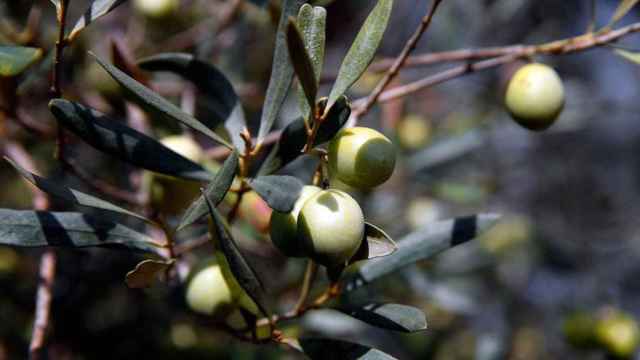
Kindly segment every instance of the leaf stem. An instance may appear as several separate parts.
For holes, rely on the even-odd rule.
[[[304,307],[305,303],[307,299],[317,272],[318,265],[312,260],[309,260],[306,268],[300,294],[297,302],[293,309],[293,313],[299,313]]]

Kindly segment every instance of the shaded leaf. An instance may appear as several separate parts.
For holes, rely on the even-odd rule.
[[[297,200],[304,185],[301,180],[293,176],[281,175],[269,175],[265,176],[260,176],[250,181],[249,184],[272,209],[279,212],[286,213],[290,212],[293,208]]]
[[[214,239],[216,239],[218,247],[224,255],[229,266],[229,269],[240,286],[255,303],[264,315],[269,316],[264,298],[265,298],[263,287],[256,273],[243,256],[231,235],[224,220],[209,198],[203,193],[208,206],[208,209],[212,219],[214,233]]]
[[[299,343],[302,350],[311,360],[319,359],[361,360],[391,360],[395,358],[379,350],[362,345],[331,339],[307,338],[305,339],[300,339]]]
[[[238,153],[234,151],[225,161],[221,169],[216,174],[214,178],[204,191],[204,194],[199,197],[196,201],[192,203],[183,216],[177,229],[178,231],[194,223],[204,216],[208,213],[208,208],[205,196],[211,201],[215,208],[224,198],[232,184],[238,167],[239,159]]]
[[[82,30],[96,20],[105,15],[126,1],[127,0],[94,0],[82,16],[78,20],[69,34],[67,38],[73,40],[78,34]]]
[[[615,53],[619,56],[631,62],[636,64],[640,64],[640,54],[639,52],[635,52],[622,49],[614,49]]]
[[[259,173],[262,175],[271,174],[275,172],[300,156],[305,144],[307,140],[307,134],[305,128],[303,119],[299,118],[290,123],[282,132],[280,140],[274,147],[262,166]],[[331,140],[347,121],[351,112],[350,104],[346,97],[342,96],[330,111],[325,120],[320,126],[314,144],[316,146]],[[326,97],[318,102],[319,108],[323,108],[326,103]]]
[[[321,7],[314,7],[308,4],[304,4],[300,9],[297,20],[297,24],[298,28],[302,33],[305,47],[311,61],[315,76],[316,84],[319,84],[321,73],[323,68],[326,38],[326,10]],[[300,85],[300,106],[301,112],[305,118],[309,119],[312,114],[310,113],[312,104],[307,104],[306,96],[303,88]]]
[[[129,288],[149,288],[158,280],[158,276],[163,273],[174,264],[175,260],[169,260],[165,261],[159,260],[144,260],[136,265],[135,269],[132,270],[126,274],[125,282]]]
[[[277,31],[274,55],[271,75],[265,98],[265,101],[262,112],[258,137],[258,143],[262,142],[271,129],[285,99],[293,78],[294,71],[289,61],[286,40],[286,29],[289,17],[297,14],[300,7],[307,0],[284,0],[282,6],[282,10]]]
[[[637,4],[639,0],[621,0],[610,21],[607,27],[611,27],[612,26],[620,20]]]
[[[370,303],[363,306],[350,306],[340,307],[336,309],[355,318],[374,326],[390,330],[409,333],[425,330],[427,327],[427,323],[425,315],[422,310],[409,306],[398,304],[388,304]]]
[[[19,75],[36,62],[42,57],[42,50],[37,48],[14,46],[0,46],[0,77],[11,77]]]
[[[152,221],[141,215],[135,213],[104,200],[46,179],[32,173],[26,170],[10,159],[5,156],[5,160],[11,164],[21,175],[32,184],[47,194],[53,195],[72,203],[78,205],[105,210],[127,215],[135,217],[147,222],[152,223]]]
[[[92,247],[110,247],[127,249],[158,254],[161,246],[148,236],[117,223],[100,219],[76,212],[57,212],[22,210],[0,209],[0,244],[23,247],[43,247],[50,246],[75,248]]]
[[[211,174],[201,166],[182,156],[150,137],[107,117],[95,110],[73,102],[62,99],[52,99],[48,105],[51,111],[61,125],[95,148],[128,163],[159,173],[192,180],[207,181],[211,179]]]
[[[289,19],[287,26],[287,45],[290,58],[306,99],[308,108],[312,108],[315,107],[315,100],[318,89],[318,83],[313,64],[308,53],[301,33],[293,19]],[[307,114],[302,115],[307,116]]]
[[[378,0],[376,5],[367,18],[343,61],[338,73],[336,80],[329,96],[328,105],[329,110],[333,105],[360,77],[365,71],[373,59],[381,41],[388,23],[393,5],[394,0]]]
[[[365,222],[365,238],[357,252],[349,261],[350,264],[358,261],[372,259],[390,255],[397,250],[397,245],[382,229],[372,224]]]
[[[185,53],[163,53],[140,60],[138,64],[143,69],[150,71],[168,71],[177,74],[193,83],[203,96],[198,97],[198,101],[202,100],[202,104],[205,108],[210,123],[204,124],[213,131],[220,123],[224,123],[234,145],[241,154],[244,150],[245,144],[240,135],[246,124],[245,116],[239,99],[232,85],[225,75],[213,65],[197,59],[193,55]]]
[[[219,135],[215,133],[205,125],[170,102],[126,74],[114,66],[105,62],[94,54],[89,53],[95,57],[97,61],[123,88],[130,96],[134,102],[151,112],[155,115],[169,121],[177,121],[187,126],[208,136],[217,142],[229,148],[233,147]]]
[[[428,259],[446,250],[471,240],[490,228],[499,220],[500,216],[495,214],[480,214],[467,217],[463,217],[427,224],[421,229],[408,235],[397,243],[398,249],[395,253],[385,257],[368,261],[361,266],[358,271],[345,279],[345,288],[349,291],[365,285],[385,275],[418,261]]]

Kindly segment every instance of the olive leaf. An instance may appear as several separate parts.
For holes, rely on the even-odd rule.
[[[19,75],[36,62],[42,57],[42,50],[37,48],[16,46],[0,46],[0,77],[11,77]]]
[[[0,244],[21,247],[45,247],[49,246],[77,248],[90,247],[108,247],[135,250],[160,255],[162,246],[146,235],[131,229],[121,224],[92,217],[88,215],[76,212],[56,212],[6,209],[0,209]]]
[[[78,19],[73,28],[67,37],[71,41],[77,36],[79,32],[96,20],[105,15],[126,1],[127,0],[93,0],[91,4],[80,18]]]
[[[394,1],[392,0],[378,0],[377,4],[368,16],[344,59],[340,68],[335,83],[330,93],[327,106],[327,110],[331,108],[339,98],[342,95],[356,82],[365,71],[373,59],[382,39],[390,17]]]
[[[303,118],[298,118],[292,122],[284,129],[278,142],[271,151],[269,155],[262,165],[259,172],[260,175],[272,174],[300,156],[305,144],[307,140],[307,135]],[[326,118],[321,124],[314,142],[314,147],[331,140],[338,131],[342,128],[349,118],[351,111],[350,103],[346,97],[342,96],[329,112]],[[326,98],[319,100],[317,107],[321,109],[326,105]]]
[[[365,221],[365,231],[364,238],[361,245],[355,255],[350,259],[349,263],[351,264],[358,261],[372,259],[390,255],[397,250],[397,245],[383,230],[376,226]]]
[[[322,359],[358,360],[393,360],[395,358],[379,350],[362,345],[343,341],[323,338],[303,338],[298,341],[301,349],[311,360]]]
[[[308,4],[304,4],[300,9],[297,20],[297,26],[302,34],[305,47],[311,61],[315,77],[316,88],[318,86],[323,68],[326,38],[326,19],[327,13],[325,9],[321,7],[314,7]],[[300,84],[299,89],[300,108],[303,115],[307,119],[311,118],[311,109],[316,104],[308,104],[304,88]]]
[[[234,151],[225,161],[221,169],[216,174],[211,182],[204,191],[204,195],[201,195],[196,201],[192,203],[183,216],[177,229],[179,231],[194,223],[204,216],[208,213],[208,208],[205,196],[211,201],[215,208],[224,198],[232,184],[238,167],[239,159],[238,153]]]
[[[48,194],[53,195],[77,205],[110,211],[135,217],[147,222],[153,223],[150,219],[135,213],[104,200],[46,179],[41,177],[26,170],[10,159],[6,157],[3,158],[18,171],[22,177],[41,190]]]
[[[300,7],[307,0],[284,0],[282,6],[282,10],[277,31],[271,76],[265,97],[265,101],[261,117],[257,143],[261,143],[272,128],[285,99],[293,78],[294,71],[288,58],[286,34],[286,29],[289,17],[297,14]]]
[[[293,19],[289,19],[287,26],[287,34],[286,32],[288,50],[291,62],[293,65],[295,73],[298,78],[307,102],[308,108],[311,109],[315,107],[316,100],[315,100],[318,90],[318,84],[315,70],[307,50],[301,33]],[[303,113],[304,117],[308,115]]]
[[[355,306],[351,305],[338,307],[337,310],[369,324],[381,328],[394,331],[409,333],[427,330],[427,324],[426,317],[423,311],[414,307],[399,304],[387,303],[389,304],[369,303],[368,304]]]
[[[49,108],[61,126],[75,134],[81,139],[98,150],[113,156],[128,163],[159,173],[192,180],[203,181],[209,181],[212,175],[201,166],[175,152],[156,140],[150,137],[107,117],[98,111],[64,99],[52,99],[49,104]]]
[[[379,278],[412,263],[430,258],[446,250],[471,240],[490,228],[500,219],[500,215],[494,214],[481,214],[430,223],[417,231],[408,235],[397,243],[398,250],[389,256],[365,262],[355,273],[344,278],[345,290],[350,291],[370,283]]]
[[[193,83],[202,95],[197,99],[204,107],[208,117],[212,121],[204,124],[212,130],[223,122],[230,135],[233,144],[242,154],[245,144],[240,134],[246,126],[246,119],[239,99],[231,83],[224,74],[213,65],[197,59],[193,55],[185,53],[162,53],[141,60],[137,63],[142,69],[150,71],[167,71],[177,74]]]
[[[134,102],[151,112],[155,115],[169,121],[177,121],[187,126],[208,136],[215,141],[231,149],[233,148],[227,141],[207,127],[201,122],[185,112],[170,102],[126,74],[114,66],[105,62],[94,54],[90,53],[112,78],[117,81],[129,95]]]
[[[636,52],[630,51],[623,49],[615,49],[614,52],[619,56],[630,62],[640,65],[640,52]]]
[[[231,235],[229,230],[223,218],[214,206],[212,201],[203,192],[212,221],[212,227],[214,232],[213,237],[217,242],[216,244],[223,254],[229,266],[229,269],[240,286],[255,303],[260,311],[266,316],[270,316],[266,306],[264,290],[262,285],[256,273],[243,256]]]
[[[269,175],[265,176],[260,176],[250,181],[249,184],[272,209],[282,213],[287,213],[291,211],[300,195],[304,184],[296,177],[284,175]]]
[[[612,17],[607,27],[611,27],[620,20],[637,4],[639,0],[621,0]]]
[[[172,259],[170,260],[145,260],[137,264],[135,268],[127,273],[125,278],[125,282],[129,288],[150,288],[157,280],[159,275],[165,272],[176,262]]]

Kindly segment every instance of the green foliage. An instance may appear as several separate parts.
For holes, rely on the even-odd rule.
[[[328,339],[308,338],[299,340],[301,348],[308,357],[313,360],[328,359],[359,360],[391,360],[396,359],[389,355],[378,350],[362,345],[336,340]]]
[[[67,37],[70,39],[74,39],[82,30],[101,17],[107,14],[114,9],[128,0],[93,0],[91,4],[87,9],[83,15],[78,19],[73,28]]]
[[[42,56],[42,50],[36,48],[16,46],[0,46],[0,77],[11,77],[19,75],[39,60]]]
[[[290,212],[293,208],[300,194],[304,185],[300,180],[292,176],[286,176],[269,175],[265,176],[260,176],[250,181],[250,185],[269,205],[274,210],[284,213]]]
[[[427,330],[427,323],[425,315],[422,311],[414,307],[398,304],[388,304],[370,303],[365,305],[355,306],[344,306],[337,309],[342,312],[369,324],[377,327],[394,331],[409,333]]]

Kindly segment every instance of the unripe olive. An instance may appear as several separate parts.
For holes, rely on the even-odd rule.
[[[596,324],[595,330],[596,340],[606,348],[608,352],[615,356],[623,358],[628,358],[633,355],[640,342],[640,330],[636,321],[630,316],[624,313],[612,309],[611,312],[607,314]]]
[[[287,213],[283,213],[275,211],[272,212],[270,222],[270,234],[273,244],[285,255],[291,257],[301,257],[305,255],[301,240],[297,237],[297,226],[299,214],[303,206],[310,197],[323,190],[316,186],[304,186],[291,212]]]
[[[240,203],[238,212],[240,217],[242,218],[254,227],[259,233],[267,233],[269,230],[269,226],[272,210],[264,200],[254,191],[250,191],[243,194],[242,199]]]
[[[565,102],[563,82],[553,68],[543,64],[533,63],[524,66],[517,70],[509,82],[506,93],[505,102],[507,109],[515,121],[525,128],[532,130],[543,130],[552,125],[562,110]]]
[[[363,212],[357,202],[348,194],[339,190],[332,189],[321,191],[313,195],[304,203],[298,218],[297,232],[304,246],[306,255],[320,264],[330,267],[334,266],[343,265],[356,253],[363,239],[365,227]]]
[[[156,19],[165,18],[169,16],[174,13],[178,9],[180,2],[179,0],[135,0],[134,5],[137,11],[138,11],[145,16]]]
[[[226,316],[233,308],[233,297],[231,289],[224,277],[222,270],[218,263],[213,259],[207,261],[206,265],[195,271],[190,277],[185,295],[188,306],[194,311],[205,315],[222,316]]]
[[[430,122],[425,118],[415,115],[408,115],[398,123],[396,130],[398,139],[403,147],[409,150],[415,150],[421,148],[427,144],[431,135],[431,129]]]
[[[396,158],[396,151],[392,142],[378,131],[364,127],[346,128],[339,132],[329,144],[329,168],[332,175],[346,184],[357,188],[364,189],[372,188],[381,184],[390,178],[394,170]]]

